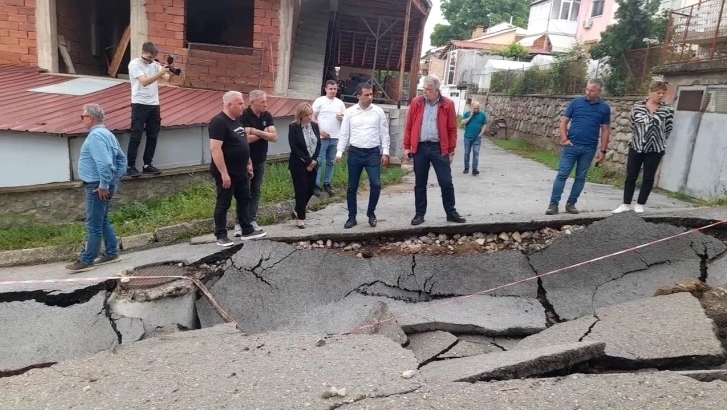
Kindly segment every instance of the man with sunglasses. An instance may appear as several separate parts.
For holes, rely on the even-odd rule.
[[[104,112],[98,104],[86,104],[83,109],[81,120],[89,132],[81,148],[80,156],[78,164],[78,176],[84,183],[86,198],[86,227],[88,234],[85,251],[81,254],[78,260],[65,267],[72,272],[80,272],[94,269],[98,265],[113,262],[119,260],[119,251],[116,233],[109,221],[108,215],[110,202],[114,195],[120,180],[126,171],[127,159],[119,144],[117,139],[104,125]],[[104,256],[98,257],[102,241],[105,246]]]

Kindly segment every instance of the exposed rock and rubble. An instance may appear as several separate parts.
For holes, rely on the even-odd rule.
[[[647,223],[635,214],[622,214],[584,226],[522,232],[445,235],[434,233],[422,237],[373,239],[365,243],[315,241],[304,244],[263,240],[247,243],[229,256],[216,256],[194,266],[197,275],[246,334],[226,324],[204,296],[195,301],[201,329],[190,331],[174,326],[149,329],[140,318],[120,318],[108,309],[109,286],[97,284],[80,298],[51,301],[52,291],[0,296],[0,304],[30,308],[24,317],[73,316],[80,319],[58,333],[82,335],[71,341],[80,350],[66,351],[65,343],[51,346],[42,334],[35,345],[18,352],[16,342],[0,345],[0,364],[7,370],[27,373],[0,379],[0,403],[10,408],[249,408],[313,409],[468,408],[722,408],[727,400],[724,339],[726,332],[727,283],[726,244],[707,234],[693,233],[564,271],[552,271],[685,231],[673,225]],[[15,311],[0,311],[0,327],[11,326],[17,337],[41,328],[39,322],[23,324]],[[97,329],[95,343],[91,345],[79,331]]]

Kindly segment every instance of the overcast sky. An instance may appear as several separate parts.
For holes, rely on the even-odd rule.
[[[425,25],[424,37],[423,41],[422,54],[431,48],[431,42],[430,37],[433,31],[435,25],[439,23],[446,23],[446,21],[442,15],[440,8],[441,0],[431,0],[432,5],[432,9],[429,14],[427,21]]]

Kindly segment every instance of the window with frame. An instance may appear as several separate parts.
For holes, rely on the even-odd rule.
[[[254,7],[254,0],[186,0],[186,41],[214,45],[253,48]]]
[[[602,16],[604,8],[605,0],[594,0],[592,4],[592,6],[591,17],[595,17]]]
[[[580,7],[580,0],[553,0],[551,4],[552,4],[550,18],[553,20],[576,21],[578,20]]]
[[[457,55],[457,50],[451,50],[449,53],[448,67],[447,76],[447,84],[454,84]]]

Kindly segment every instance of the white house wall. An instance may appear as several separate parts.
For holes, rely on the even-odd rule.
[[[530,6],[527,31],[528,35],[533,35],[549,33],[550,34],[557,34],[569,36],[575,36],[577,32],[579,21],[582,20],[579,16],[574,22],[570,17],[566,21],[559,18],[552,18],[551,11],[553,0]]]
[[[71,180],[68,144],[68,139],[59,136],[10,132],[0,132],[0,187],[14,187],[59,182],[67,182]]]

